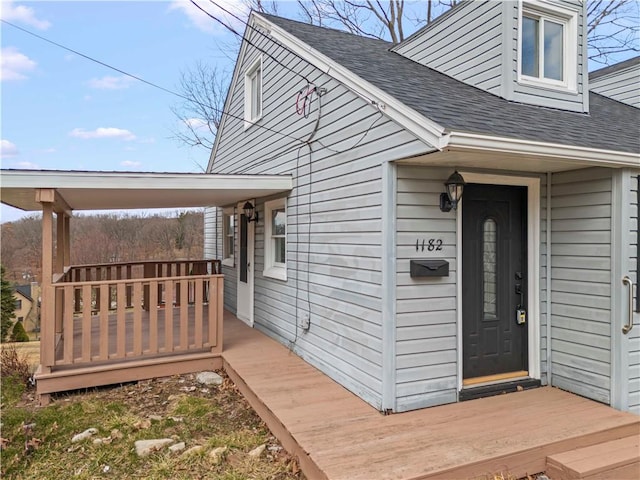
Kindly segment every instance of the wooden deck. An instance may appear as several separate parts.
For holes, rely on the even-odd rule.
[[[387,416],[383,415],[279,344],[225,312],[223,360],[226,371],[285,447],[299,458],[303,469],[309,479],[353,480],[392,479],[396,480],[489,478],[490,473],[505,472],[519,477],[547,470],[547,456],[616,439],[640,435],[640,418],[566,392],[548,387]]]

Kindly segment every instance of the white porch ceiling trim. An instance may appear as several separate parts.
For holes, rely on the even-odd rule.
[[[39,211],[43,207],[36,200],[36,189],[54,189],[72,210],[146,209],[151,208],[181,208],[230,205],[249,199],[274,195],[289,191],[294,187],[291,175],[240,175],[142,172],[100,172],[21,170],[0,170],[0,200],[4,203],[26,211]]]
[[[559,159],[566,163],[571,163],[582,166],[596,166],[620,168],[629,167],[640,168],[640,153],[631,153],[566,145],[490,136],[460,132],[450,132],[448,136],[448,143],[447,148],[454,150],[483,151],[498,152],[510,154],[516,154]]]

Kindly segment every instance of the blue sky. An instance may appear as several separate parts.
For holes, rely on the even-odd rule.
[[[2,168],[196,172],[208,162],[208,151],[184,146],[171,136],[181,126],[170,108],[181,103],[179,98],[135,80],[36,38],[5,24],[1,24],[2,65],[1,108]],[[0,6],[3,19],[115,67],[172,90],[177,90],[181,73],[199,61],[214,62],[231,71],[235,57],[236,38],[186,2],[152,1],[127,2],[121,1],[14,2],[2,0]],[[21,212],[3,205],[1,221],[11,221]],[[238,31],[243,32],[243,25],[236,25]]]

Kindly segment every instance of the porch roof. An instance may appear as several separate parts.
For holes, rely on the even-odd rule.
[[[54,189],[66,208],[73,210],[145,209],[150,208],[178,208],[231,205],[245,200],[278,194],[292,189],[293,181],[291,175],[236,175],[192,173],[125,172],[31,170],[1,169],[0,199],[2,203],[27,211],[39,211],[43,207],[36,199],[36,189]]]

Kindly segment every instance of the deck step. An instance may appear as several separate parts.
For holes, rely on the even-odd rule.
[[[636,480],[640,478],[640,435],[630,436],[548,456],[546,473],[552,480]]]

